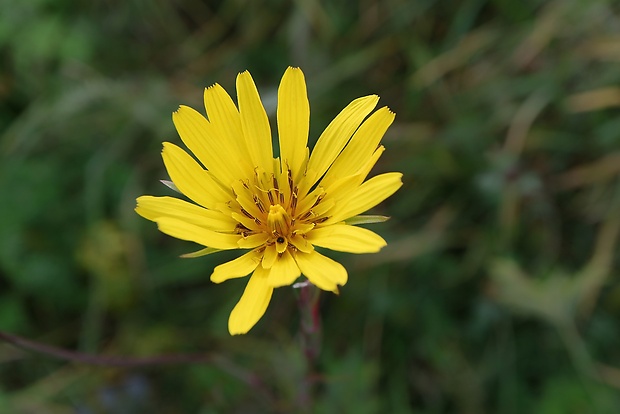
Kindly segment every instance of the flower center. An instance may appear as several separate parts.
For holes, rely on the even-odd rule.
[[[311,190],[302,182],[301,187],[293,182],[291,174],[288,170],[281,174],[268,174],[262,173],[257,169],[253,178],[232,183],[232,189],[237,205],[229,205],[232,211],[233,216],[238,222],[235,230],[246,239],[264,241],[264,249],[275,245],[277,251],[280,255],[290,248],[294,251],[299,250],[305,253],[312,252],[313,246],[306,240],[308,232],[328,219],[326,212],[334,205],[333,201],[324,200],[326,194],[322,188],[315,188]]]
[[[267,222],[269,229],[274,236],[278,240],[289,235],[291,227],[291,218],[287,211],[279,204],[269,206],[269,211],[267,217]]]
[[[279,204],[275,205],[270,205],[268,214],[267,215],[267,225],[273,237],[272,242],[275,242],[277,252],[282,253],[288,248],[288,240],[291,230],[291,218],[287,211]]]

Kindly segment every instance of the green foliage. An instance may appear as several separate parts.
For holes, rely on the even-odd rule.
[[[89,367],[60,361],[5,345],[0,346],[0,412],[30,413],[241,412],[472,413],[613,413],[620,404],[620,286],[617,281],[620,216],[620,66],[620,10],[611,1],[391,0],[351,3],[273,0],[212,2],[147,0],[80,2],[43,0],[20,2],[0,2],[0,329],[63,348],[108,355],[145,356],[174,353],[207,353],[213,362],[136,368]],[[345,104],[360,96],[375,93],[398,115],[383,142],[387,148],[376,171],[403,171],[405,185],[396,195],[368,214],[392,217],[388,222],[369,224],[389,242],[376,256],[331,255],[346,266],[351,277],[339,295],[322,295],[322,352],[313,368],[298,347],[299,314],[291,288],[277,289],[267,314],[248,336],[229,337],[225,320],[244,288],[243,279],[216,285],[207,280],[214,266],[236,256],[225,251],[188,260],[178,256],[201,248],[166,236],[133,212],[137,195],[174,193],[158,181],[168,179],[159,156],[162,140],[180,143],[169,115],[180,103],[201,108],[201,88],[217,82],[233,92],[236,73],[250,69],[273,120],[278,81],[288,65],[304,68],[311,102],[311,143]]]

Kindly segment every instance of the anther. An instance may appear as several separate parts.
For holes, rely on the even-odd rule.
[[[241,223],[237,223],[237,224],[235,227],[235,231],[238,233],[242,234],[250,230],[242,224]]]
[[[241,206],[241,210],[242,214],[243,214],[247,217],[251,219],[254,219],[254,217],[242,207]]]
[[[309,208],[313,208],[315,207],[322,201],[326,194],[324,193],[323,193],[319,195],[312,206]]]
[[[296,187],[292,194],[291,199],[291,210],[294,215],[298,200],[297,189]]]
[[[301,216],[300,215],[299,220],[304,220],[314,215],[314,213],[310,210],[309,210]]]
[[[253,199],[256,206],[257,206],[261,213],[265,213],[266,211],[264,208],[264,207],[261,200],[255,195],[253,195]]]
[[[294,184],[293,181],[292,177],[291,172],[290,170],[287,170],[287,179],[290,190],[293,191]]]

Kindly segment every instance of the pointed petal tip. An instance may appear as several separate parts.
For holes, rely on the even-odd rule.
[[[163,141],[162,144],[162,148],[166,148],[168,146],[173,145],[175,145],[167,141]]]
[[[204,94],[211,93],[212,93],[217,90],[221,90],[225,92],[224,88],[218,83],[217,82],[204,88]]]
[[[236,327],[235,326],[231,326],[229,321],[228,331],[229,329],[229,334],[232,336],[236,336],[245,334],[250,330],[240,330]]]
[[[141,201],[144,201],[146,197],[152,197],[150,196],[146,196],[144,195],[137,198],[136,199],[136,205],[134,209],[135,212],[139,215],[143,217],[144,217],[143,212],[143,210],[140,204],[141,204]]]
[[[399,172],[392,172],[388,173],[385,173],[384,175],[393,177],[395,181],[397,181],[400,183],[399,188],[402,186],[403,182],[403,173]]]
[[[251,79],[251,75],[248,69],[243,71],[238,73],[237,77],[237,81],[238,80],[243,77],[250,77]]]
[[[231,328],[229,328],[229,332],[231,336],[239,336],[244,335],[248,333],[250,329],[239,330],[235,331],[231,330]]]
[[[369,101],[369,104],[371,101],[373,106],[376,106],[380,98],[379,95],[375,94],[370,94],[372,95],[368,95],[357,98],[352,101],[351,100],[351,104],[355,103],[359,103],[365,101]]]
[[[184,110],[184,108],[187,108],[187,106],[183,105],[179,105],[176,110],[175,109],[172,113],[173,121],[178,114],[178,113]]]
[[[300,67],[289,66],[284,73],[281,79],[285,79],[291,77],[291,76],[296,77],[300,79],[305,83],[305,76],[303,72]]]
[[[301,72],[303,75],[303,72],[300,67],[294,66],[288,66],[285,72]]]
[[[387,113],[392,119],[395,118],[396,114],[389,106],[383,106],[376,111],[378,112],[383,111],[387,112]]]
[[[377,104],[380,98],[380,96],[376,94],[370,94],[372,95],[367,95],[356,98],[351,101],[348,106],[355,104],[370,105],[374,107],[369,110],[369,112],[376,107]]]
[[[190,112],[198,112],[191,107],[186,105],[179,105],[177,109],[172,113],[173,119],[173,121],[177,119],[178,119],[179,116],[186,115]]]

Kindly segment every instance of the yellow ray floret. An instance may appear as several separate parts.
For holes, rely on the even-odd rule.
[[[310,110],[303,72],[298,68],[287,68],[278,89],[277,126],[280,155],[274,158],[270,125],[257,88],[249,72],[239,74],[236,81],[238,106],[220,85],[216,84],[204,90],[205,116],[191,108],[182,106],[173,114],[174,124],[183,142],[196,158],[172,143],[165,142],[161,157],[173,183],[167,183],[194,203],[171,197],[140,196],[137,200],[136,212],[147,219],[156,222],[160,230],[168,235],[205,246],[200,250],[183,257],[197,257],[223,250],[241,249],[247,251],[238,258],[215,267],[210,279],[215,283],[251,275],[242,296],[230,315],[228,327],[232,335],[247,333],[265,313],[274,288],[292,285],[302,275],[320,289],[335,292],[348,281],[348,273],[341,264],[318,252],[315,247],[351,253],[375,253],[387,244],[385,240],[374,232],[354,225],[384,221],[388,217],[360,215],[393,194],[402,184],[402,173],[387,173],[365,180],[385,148],[379,143],[396,116],[386,106],[373,113],[379,98],[375,95],[358,98],[341,111],[320,136],[312,152],[308,148]]]

